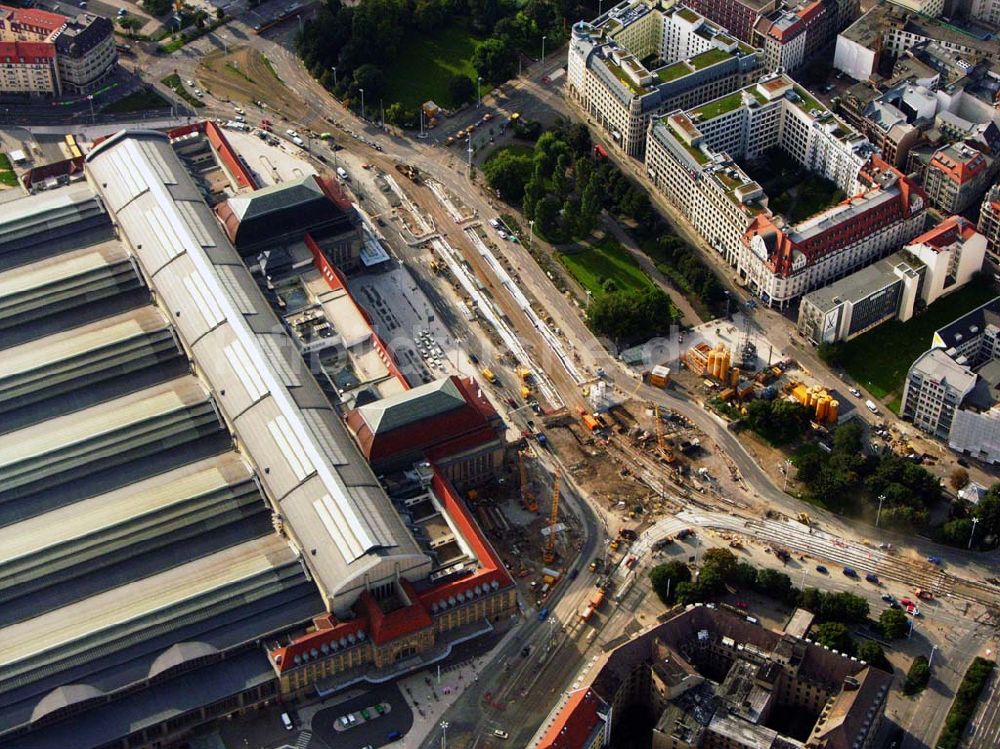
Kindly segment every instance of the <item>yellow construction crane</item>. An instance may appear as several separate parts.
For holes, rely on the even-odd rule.
[[[554,476],[554,485],[552,499],[552,507],[549,528],[549,534],[543,556],[544,563],[552,563],[555,559],[555,551],[556,529],[558,518],[558,507],[561,479],[561,472],[557,470]]]
[[[662,420],[660,414],[660,408],[658,404],[654,404],[654,410],[655,422],[657,442],[657,446],[662,459],[669,463],[674,463],[675,457],[672,449],[666,442]]]

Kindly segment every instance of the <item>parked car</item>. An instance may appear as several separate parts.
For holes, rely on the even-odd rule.
[[[870,583],[877,584],[881,583],[878,576],[873,573],[867,573],[865,576],[866,581]]]
[[[287,712],[283,712],[280,716],[281,721],[286,730],[291,731],[294,727],[293,723],[290,717]]]
[[[822,565],[817,565],[815,569],[816,569],[817,572],[824,574],[828,574],[828,570],[826,566]]]
[[[883,601],[888,603],[892,603],[896,600],[893,595],[888,593],[884,593],[881,597]]]
[[[941,558],[936,556],[928,556],[927,561],[934,565],[941,566],[942,562]]]
[[[507,732],[500,729],[493,729],[492,735],[496,737],[501,739],[505,739],[505,740],[509,738],[509,734]]]
[[[861,398],[861,393],[858,389],[854,387],[850,387],[849,389],[849,393],[853,396],[857,398]]]

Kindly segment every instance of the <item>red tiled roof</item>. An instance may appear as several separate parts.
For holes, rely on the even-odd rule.
[[[362,593],[359,603],[364,610],[370,623],[373,641],[378,645],[382,645],[404,636],[433,626],[433,622],[427,610],[419,600],[411,583],[404,579],[401,584],[413,604],[392,611],[387,614],[382,611],[377,601],[366,591]]]
[[[954,182],[958,184],[963,184],[974,178],[988,166],[985,158],[980,152],[976,151],[961,160],[957,160],[938,150],[931,159],[930,166],[944,173]]]
[[[0,20],[5,17],[8,25],[20,25],[44,29],[50,33],[62,27],[67,21],[67,17],[59,14],[35,9],[19,8],[4,5],[0,5]]]
[[[51,177],[69,176],[82,172],[84,167],[84,157],[81,156],[35,167],[27,171],[22,177],[22,183],[28,188]]]
[[[347,413],[347,424],[355,436],[362,451],[370,462],[385,460],[402,452],[417,449],[433,454],[439,459],[487,442],[497,437],[491,422],[496,417],[496,412],[484,397],[472,389],[465,380],[453,375],[452,379],[462,393],[466,404],[453,409],[384,433],[374,434],[359,410],[353,410]]]
[[[27,64],[42,64],[50,61],[55,58],[55,48],[53,43],[40,41],[33,42],[0,42],[0,59],[10,58],[11,62],[23,62]]]
[[[205,125],[205,133],[210,143],[227,169],[241,188],[257,189],[259,186],[250,170],[245,166],[219,126],[214,121],[207,121]]]
[[[588,745],[587,742],[603,719],[597,713],[605,703],[589,688],[581,688],[572,694],[540,741],[539,749],[580,749]]]
[[[944,220],[928,231],[912,240],[911,244],[923,244],[938,250],[948,247],[958,241],[968,241],[976,232],[975,226],[962,216],[954,215]]]
[[[300,664],[303,656],[309,657],[312,650],[322,651],[322,646],[326,645],[329,649],[333,643],[337,643],[344,638],[348,638],[353,635],[357,638],[359,633],[367,631],[368,619],[360,618],[344,622],[339,622],[330,615],[324,615],[323,620],[324,625],[334,624],[332,627],[325,626],[303,636],[286,646],[273,649],[269,654],[277,671],[281,673]],[[300,663],[294,663],[297,655],[300,659]]]

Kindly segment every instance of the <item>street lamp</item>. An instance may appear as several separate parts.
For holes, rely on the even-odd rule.
[[[529,220],[529,249],[533,244],[533,228],[535,221],[533,220]]]
[[[542,51],[541,60],[544,61],[545,55],[545,42],[547,38],[547,36],[543,35],[542,38]]]
[[[358,89],[361,95],[362,120],[366,120],[365,114],[364,91],[363,87]]]
[[[787,481],[790,467],[792,466],[791,460],[786,459],[783,464],[779,465],[779,468],[782,472],[784,477],[783,480],[783,492],[785,492],[787,488]]]
[[[446,749],[446,736],[449,725],[448,721],[441,721],[440,725],[442,732],[441,745],[442,749]]]
[[[970,534],[970,538],[969,540],[968,547],[970,550],[973,542],[973,540],[976,526],[979,521],[979,517],[973,517],[972,520],[972,530]]]
[[[478,102],[477,107],[481,107],[482,102],[481,97],[481,86],[482,78],[480,75],[477,79],[477,96]]]
[[[473,148],[471,140],[471,132],[467,138],[468,148],[467,146],[468,158],[468,170],[469,176],[471,179],[472,169],[472,164]]]
[[[879,526],[880,516],[882,509],[882,505],[886,498],[887,497],[883,494],[878,497],[879,505],[876,520],[876,528],[880,527]]]
[[[334,87],[336,88],[338,84],[337,79],[337,67],[335,66],[331,66],[334,78]]]

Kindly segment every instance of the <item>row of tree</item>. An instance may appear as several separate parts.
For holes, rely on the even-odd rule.
[[[805,406],[795,401],[781,399],[767,400],[757,399],[748,404],[744,424],[774,445],[787,444],[801,438],[809,428],[812,411]]]
[[[760,593],[787,605],[807,609],[815,615],[816,623],[811,631],[812,638],[821,644],[852,656],[856,656],[888,671],[892,670],[879,644],[869,639],[854,640],[848,627],[866,621],[870,611],[867,599],[848,592],[825,592],[814,588],[796,589],[787,573],[768,568],[759,569],[746,562],[739,561],[729,549],[717,548],[705,551],[697,578],[693,581],[690,568],[681,561],[673,561],[655,567],[649,572],[653,589],[665,604],[685,604],[715,600],[729,588]],[[907,635],[908,619],[900,609],[887,609],[880,617],[879,626],[884,637],[894,640]]]

